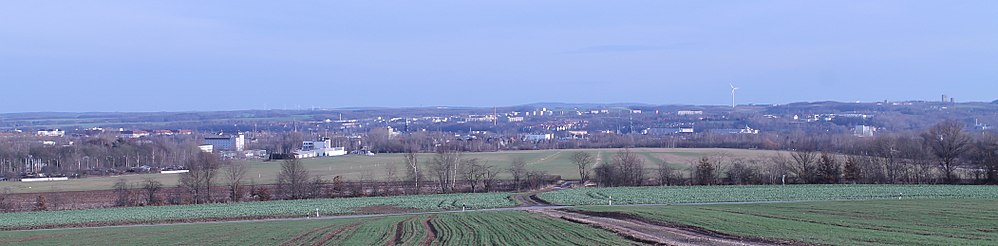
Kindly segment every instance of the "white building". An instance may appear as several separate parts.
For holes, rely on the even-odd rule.
[[[746,125],[744,128],[739,129],[739,134],[758,134],[759,132],[759,130],[750,128],[750,127]]]
[[[243,134],[240,133],[236,135],[222,136],[205,137],[203,144],[208,145],[212,145],[214,150],[239,151],[243,151],[244,149],[245,138]]]
[[[339,156],[346,155],[345,147],[333,147],[330,138],[323,138],[318,141],[303,141],[302,148],[294,152],[295,158],[305,158],[322,157]]]
[[[877,128],[872,126],[860,125],[856,125],[853,131],[853,134],[858,137],[872,137],[876,134]]]
[[[554,134],[528,134],[524,136],[523,140],[526,141],[538,141],[549,140],[554,139]]]
[[[703,111],[699,110],[679,110],[681,111],[677,111],[677,115],[683,116],[694,115],[702,115],[703,113]]]
[[[695,132],[694,127],[680,127],[678,133],[693,133]]]
[[[203,144],[198,146],[199,149],[204,152],[211,153],[213,152],[213,145],[207,144]]]
[[[495,115],[469,115],[469,116],[465,118],[465,122],[493,122],[497,119]]]
[[[65,135],[65,131],[64,131],[60,129],[47,129],[43,130],[38,130],[36,133],[37,136],[50,137],[62,137]]]
[[[125,130],[127,131],[122,131],[119,133],[119,137],[124,138],[137,138],[146,137],[150,135],[150,133],[146,131],[140,130]]]

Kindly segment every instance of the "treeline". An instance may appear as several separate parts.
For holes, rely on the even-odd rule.
[[[189,172],[180,174],[178,187],[165,187],[157,181],[150,179],[130,184],[122,178],[113,187],[113,206],[171,205],[253,201],[310,199],[322,198],[405,195],[438,193],[517,191],[527,189],[535,189],[556,182],[561,177],[548,175],[542,171],[528,168],[525,159],[514,159],[511,167],[503,169],[476,158],[468,158],[453,148],[439,148],[430,160],[420,160],[416,152],[408,152],[400,161],[401,165],[386,165],[382,179],[375,179],[373,173],[366,173],[352,180],[339,176],[328,179],[311,174],[300,159],[286,159],[281,161],[276,184],[260,185],[246,178],[248,169],[246,163],[224,159],[213,153],[198,152],[183,163]],[[501,180],[497,178],[500,173],[510,174],[511,180]],[[0,205],[4,198],[0,194]],[[407,171],[400,172],[402,167]]]
[[[0,139],[0,177],[15,180],[21,177],[43,174],[50,176],[73,176],[119,174],[141,166],[156,168],[162,168],[179,165],[197,152],[198,139],[190,136],[174,136],[137,139],[129,139],[106,137],[72,138],[60,138],[58,142],[44,143],[42,138],[28,137],[10,138]]]
[[[891,184],[935,184],[939,183],[998,184],[998,138],[991,134],[971,135],[965,132],[961,123],[946,120],[919,134],[892,134],[850,142],[853,146],[846,151],[835,153],[815,140],[803,140],[794,143],[793,148],[765,158],[732,158],[721,155],[705,156],[690,164],[689,168],[675,167],[660,162],[656,168],[639,168],[645,166],[642,159],[626,149],[619,151],[609,160],[591,169],[594,182],[602,186],[675,185],[754,184],[827,184],[850,183]],[[581,168],[593,162],[585,158],[573,158],[573,162]],[[583,151],[575,154],[585,156]]]

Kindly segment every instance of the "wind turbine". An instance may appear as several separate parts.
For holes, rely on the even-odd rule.
[[[738,88],[729,83],[729,85],[731,88],[732,104],[732,108],[734,108],[736,107],[735,96],[735,91],[740,88]]]

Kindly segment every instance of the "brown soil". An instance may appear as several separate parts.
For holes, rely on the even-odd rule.
[[[246,216],[244,217],[208,218],[180,219],[176,219],[149,221],[123,221],[101,222],[80,223],[66,224],[58,224],[38,226],[4,227],[0,227],[0,231],[27,230],[49,229],[64,228],[86,228],[97,227],[120,226],[145,225],[175,224],[186,223],[219,222],[253,220],[278,219],[295,218],[301,218],[301,216]]]
[[[310,245],[314,246],[323,245],[327,243],[329,241],[333,239],[333,238],[347,230],[351,230],[355,228],[359,225],[359,223],[355,223],[341,228],[327,234],[315,242]]]
[[[427,218],[422,222],[422,223],[426,232],[426,236],[425,237],[420,245],[431,245],[434,240],[436,240],[438,232],[431,222],[434,217],[435,216],[431,216]]]
[[[314,229],[297,235],[289,240],[281,244],[282,246],[295,245],[300,245],[300,242],[308,236],[320,231],[324,231],[336,226],[338,225],[333,224],[335,225],[331,225]]]
[[[401,243],[402,237],[404,233],[405,225],[405,223],[412,219],[414,217],[411,217],[404,220],[400,221],[394,225],[394,237],[384,244],[387,246],[392,246]]]
[[[548,206],[552,206],[552,204],[536,196],[540,193],[552,190],[553,189],[549,187],[545,187],[545,188],[538,190],[531,191],[523,193],[513,194],[512,198],[521,204],[518,206],[525,207]]]
[[[743,246],[768,245],[778,245],[795,244],[788,242],[779,242],[750,238],[741,238],[729,236],[704,230],[699,230],[686,226],[665,225],[646,221],[629,216],[625,216],[611,213],[591,214],[586,214],[560,210],[534,210],[532,212],[560,218],[577,223],[585,224],[612,231],[622,236],[639,242],[664,245],[739,245]]]
[[[373,206],[370,206],[355,208],[354,211],[360,214],[384,214],[405,213],[416,212],[420,210],[409,208],[402,208],[391,205],[377,205]]]

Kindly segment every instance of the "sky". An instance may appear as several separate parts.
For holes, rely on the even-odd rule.
[[[736,85],[739,105],[819,101],[938,100],[943,93],[962,101],[991,101],[998,98],[998,1],[578,1],[38,1],[0,2],[0,112],[187,111],[361,107],[504,106],[542,102],[730,105],[730,84]]]

